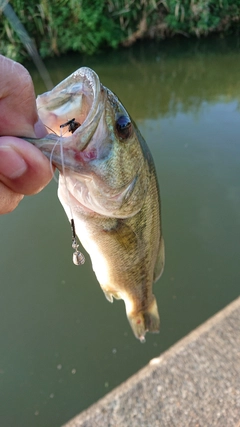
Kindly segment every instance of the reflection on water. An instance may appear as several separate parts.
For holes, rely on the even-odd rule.
[[[2,404],[0,415],[0,427],[15,425],[27,427],[57,427],[98,399],[233,299],[239,295],[239,271],[240,185],[239,158],[240,154],[239,85],[240,56],[237,49],[225,41],[207,42],[167,42],[162,45],[142,45],[138,48],[84,60],[76,55],[49,61],[48,66],[55,84],[83,64],[95,69],[103,83],[117,93],[139,126],[153,153],[161,189],[163,228],[166,245],[166,269],[160,281],[154,287],[161,318],[161,334],[148,336],[146,344],[142,346],[133,336],[125,315],[123,302],[109,304],[104,298],[87,258],[85,266],[76,268],[72,263],[71,238],[70,228],[56,195],[56,185],[53,181],[41,194],[24,199],[16,212],[0,218],[1,245],[0,318],[1,351],[0,356],[0,397]],[[33,74],[38,94],[45,89],[33,69]]]
[[[162,45],[151,44],[141,45],[137,48],[122,51],[118,53],[110,53],[104,57],[85,59],[77,55],[69,56],[67,62],[63,59],[49,61],[49,66],[52,71],[52,77],[55,84],[79,67],[85,65],[90,66],[100,75],[101,81],[113,91],[116,92],[136,120],[174,115],[179,111],[197,113],[203,102],[214,103],[220,100],[227,102],[233,99],[240,100],[239,64],[240,59],[237,47],[233,48],[231,41],[219,40],[209,42],[203,41],[194,43],[184,40],[174,42],[166,42]],[[44,86],[39,77],[35,77],[37,93],[45,91]]]

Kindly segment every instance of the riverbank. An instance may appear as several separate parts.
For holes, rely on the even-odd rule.
[[[141,426],[148,427],[194,427],[240,427],[240,297],[177,343],[159,357],[154,359],[143,369],[94,405],[68,423],[63,427],[90,427],[94,426],[103,427],[137,427]]]
[[[240,0],[237,0],[234,4],[229,0],[222,1],[214,0],[205,0],[196,2],[188,0],[168,0],[156,2],[155,0],[139,0],[135,1],[127,0],[120,2],[116,0],[105,0],[61,2],[61,4],[56,0],[49,2],[42,0],[30,3],[26,0],[12,1],[10,6],[5,4],[0,11],[0,52],[13,59],[23,61],[28,57],[27,48],[23,46],[22,42],[19,37],[19,31],[16,17],[12,23],[6,11],[12,7],[19,20],[26,30],[42,57],[58,56],[67,52],[74,51],[90,55],[111,48],[116,48],[122,45],[128,47],[140,39],[164,39],[178,35],[186,37],[205,37],[211,33],[229,34],[238,33],[238,25],[240,17]]]

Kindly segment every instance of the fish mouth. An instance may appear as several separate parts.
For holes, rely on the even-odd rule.
[[[94,71],[87,67],[81,67],[51,90],[37,97],[37,106],[39,117],[43,123],[50,132],[43,138],[23,138],[40,149],[49,159],[50,157],[55,166],[60,169],[62,164],[60,148],[56,143],[61,141],[65,156],[63,157],[68,157],[68,152],[72,151],[76,152],[83,151],[87,146],[96,130],[104,108],[105,90],[101,84],[98,76]],[[70,121],[78,124],[77,129],[72,132],[69,126]],[[54,152],[52,152],[55,145]]]

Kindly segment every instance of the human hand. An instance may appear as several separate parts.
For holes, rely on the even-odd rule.
[[[0,135],[12,135],[10,136],[0,136],[0,214],[8,213],[15,209],[24,196],[38,193],[42,188],[48,184],[52,176],[47,158],[35,147],[29,143],[14,136],[21,135],[27,137],[43,137],[47,132],[38,117],[32,80],[27,70],[21,65],[1,55],[0,56]]]

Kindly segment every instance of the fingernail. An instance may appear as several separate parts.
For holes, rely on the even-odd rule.
[[[4,175],[6,178],[13,179],[19,178],[21,176],[25,173],[27,169],[27,165],[23,158],[10,146],[0,146],[0,174]]]

